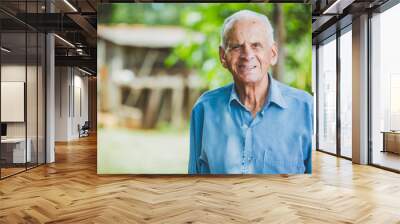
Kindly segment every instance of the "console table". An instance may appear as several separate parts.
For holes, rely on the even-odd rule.
[[[6,139],[1,139],[2,151],[2,156],[4,159],[3,154],[10,152],[10,154],[12,154],[12,161],[8,161],[11,163],[20,163],[31,162],[31,146],[32,142],[30,138],[27,138],[26,141],[28,143],[26,149],[26,155],[25,152],[25,138],[4,138]],[[10,156],[9,160],[11,160],[11,155]],[[11,149],[8,147],[12,147]]]
[[[383,152],[390,152],[398,154],[400,154],[400,131],[385,131],[380,133],[383,133]]]

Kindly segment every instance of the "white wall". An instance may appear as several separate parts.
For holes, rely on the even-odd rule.
[[[71,124],[70,135],[73,138],[79,138],[78,127],[78,123],[81,127],[85,121],[88,121],[88,80],[87,76],[81,76],[84,74],[79,71],[75,69],[74,71],[73,90],[74,90],[72,94],[71,99],[74,99],[74,102],[71,102],[71,107],[73,104],[73,108],[71,108]]]
[[[75,68],[69,67],[56,67],[56,77],[55,106],[56,126],[55,141],[67,141],[79,138],[78,128],[78,124],[83,125],[88,119],[88,78],[81,72]]]
[[[26,69],[25,65],[2,65],[1,68],[1,81],[18,81],[25,82]],[[10,137],[25,137],[25,123],[23,122],[12,122],[7,124],[7,136]],[[7,110],[7,108],[1,108],[1,110]]]
[[[69,69],[66,67],[56,67],[55,70],[55,141],[68,141],[68,119],[69,115],[68,111],[69,105],[68,101],[69,99],[68,93],[70,91],[68,90],[70,82],[70,78],[68,74]]]
[[[26,82],[25,78],[27,70],[29,75],[34,69],[36,73],[36,68],[32,66],[18,65],[12,65],[1,65],[1,81],[6,81],[4,82],[11,81]],[[7,137],[25,137],[25,126],[26,126],[25,122],[7,122]],[[36,89],[28,88],[27,97],[28,97],[27,102],[28,104],[33,102],[32,98],[36,98]],[[36,124],[36,114],[27,113],[28,122],[35,121]],[[36,85],[36,81],[29,80],[29,85]],[[27,105],[32,107],[33,106],[36,108],[36,103],[35,105]],[[9,108],[3,108],[0,110],[6,110]],[[28,125],[28,129],[34,125]],[[28,138],[31,132],[28,130]],[[36,126],[34,128],[36,131]]]
[[[85,122],[86,121],[88,121],[88,105],[89,107],[88,98],[88,77],[83,75],[85,74],[79,71],[79,70],[75,70],[75,80],[74,85],[79,88],[80,88],[81,93],[80,102],[81,100],[80,106],[81,104],[81,114],[77,109],[77,107],[75,107],[75,117],[73,125],[74,128],[72,129],[73,131],[72,135],[76,138],[78,138],[79,133],[77,127],[79,123],[81,127]],[[78,75],[77,72],[78,71]]]

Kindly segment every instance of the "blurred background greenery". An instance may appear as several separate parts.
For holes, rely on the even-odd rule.
[[[120,24],[170,25],[182,26],[190,30],[204,34],[206,38],[201,42],[192,41],[190,37],[184,42],[175,47],[165,62],[165,66],[171,66],[182,60],[189,67],[197,70],[201,77],[211,89],[219,87],[232,81],[231,76],[221,65],[219,61],[218,48],[220,41],[220,30],[225,18],[242,9],[249,9],[266,15],[270,20],[275,30],[275,39],[278,43],[281,56],[277,64],[273,69],[272,73],[275,78],[296,88],[302,89],[311,93],[311,54],[312,50],[311,37],[311,5],[294,3],[276,4],[254,3],[185,3],[176,4],[164,3],[138,4],[113,4],[107,7],[100,7],[99,23],[111,25]]]
[[[232,81],[231,74],[220,64],[219,57],[220,33],[224,19],[239,10],[246,9],[265,14],[270,20],[274,28],[275,40],[278,44],[280,56],[277,65],[273,66],[270,72],[278,80],[297,88],[302,89],[311,93],[311,56],[312,52],[311,33],[311,6],[307,4],[225,3],[115,3],[98,5],[98,67],[99,75],[98,94],[99,98],[98,159],[98,173],[105,174],[130,173],[139,174],[187,174],[189,151],[189,124],[191,107],[202,92],[222,86]]]

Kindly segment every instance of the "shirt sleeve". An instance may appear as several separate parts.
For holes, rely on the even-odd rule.
[[[191,174],[196,174],[200,173],[199,160],[199,158],[201,154],[201,141],[201,126],[199,121],[200,119],[199,115],[201,115],[197,112],[196,111],[196,107],[194,107],[191,114],[190,131],[190,153],[189,158],[188,173]]]
[[[308,156],[304,162],[305,164],[305,173],[307,174],[311,174],[312,172],[312,157],[311,148],[311,144],[310,147],[310,154],[309,152]]]
[[[311,124],[309,128],[310,130],[308,131],[309,133],[307,147],[307,157],[304,162],[305,168],[305,173],[307,174],[311,174],[312,172],[312,138],[314,131],[314,116],[313,99],[311,99],[310,104],[309,120],[309,124]]]

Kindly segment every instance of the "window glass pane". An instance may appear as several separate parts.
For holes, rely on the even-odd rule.
[[[372,30],[372,75],[371,79],[372,97],[371,101],[372,129],[372,163],[394,169],[400,170],[400,104],[400,66],[398,54],[400,51],[400,45],[398,41],[400,38],[400,32],[393,27],[397,27],[400,20],[400,4],[397,5],[382,13],[374,15],[371,20]]]
[[[336,153],[336,42],[334,38],[333,40],[325,44],[319,46],[318,51],[318,81],[319,91],[318,102],[318,110],[319,118],[318,125],[319,129],[318,138],[318,146],[320,150],[322,150],[333,153]]]
[[[28,51],[27,60],[27,82],[26,80],[27,90],[26,100],[27,106],[27,139],[30,149],[31,153],[29,155],[30,157],[28,161],[27,165],[28,169],[37,165],[37,134],[38,130],[37,119],[38,114],[37,111],[37,97],[38,99],[37,92],[37,72],[38,74],[37,65],[38,60],[37,53],[37,40],[38,40],[36,32],[27,32],[27,44]]]
[[[30,144],[26,142],[25,96],[26,86],[26,35],[25,31],[16,32],[14,31],[6,32],[2,29],[1,38],[1,104],[0,108],[1,112],[2,136],[0,149],[1,153],[0,163],[2,168],[1,172],[2,178],[25,170],[26,161],[30,159]]]
[[[340,109],[341,131],[341,155],[347,157],[352,158],[352,34],[351,30],[343,34],[340,38],[340,70],[341,68],[340,77]]]
[[[45,54],[45,37],[43,33],[38,33],[38,31],[22,22],[20,22],[26,19],[30,20],[39,18],[34,14],[44,12],[44,0],[39,1],[12,0],[8,1],[0,1],[0,7],[11,13],[0,12],[0,42],[2,47],[0,64],[1,68],[1,104],[0,109],[2,116],[1,120],[2,126],[2,138],[0,146],[0,156],[1,178],[20,172],[44,162],[45,154],[44,142],[45,126],[45,78],[44,74]],[[14,18],[11,14],[21,20]]]
[[[314,44],[312,47],[312,91],[315,95],[316,91],[316,76],[317,74],[316,69],[317,65],[316,56],[316,47]],[[314,151],[316,148],[316,129],[315,127],[317,123],[316,122],[316,117],[315,115],[317,114],[316,110],[316,106],[314,106],[313,111],[314,116],[313,119],[314,128],[313,129],[312,148]],[[316,97],[314,97],[313,101],[314,105],[316,105]]]

